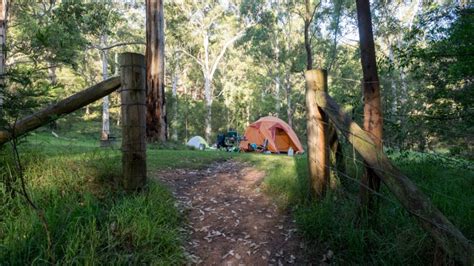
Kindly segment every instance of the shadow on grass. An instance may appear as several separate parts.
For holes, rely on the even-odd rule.
[[[62,264],[169,264],[184,262],[184,258],[179,230],[181,217],[174,205],[173,197],[161,184],[150,182],[147,190],[139,194],[126,195],[115,188],[113,180],[120,175],[120,154],[100,151],[68,157],[45,158],[44,154],[29,153],[23,156],[25,161],[25,176],[28,180],[30,194],[34,201],[44,212],[51,238],[51,248],[55,263]],[[0,188],[1,213],[0,222],[0,261],[6,265],[47,264],[52,262],[45,231],[37,213],[33,210],[19,197],[8,200],[4,190]]]
[[[318,202],[309,200],[309,183],[306,157],[294,157],[294,165],[298,178],[298,203],[294,208],[294,215],[300,232],[308,245],[308,251],[309,257],[321,259],[330,250],[335,254],[330,262],[337,264],[422,264],[432,263],[434,246],[432,239],[421,228],[417,222],[397,201],[383,185],[381,193],[385,196],[380,201],[377,224],[370,226],[357,226],[358,212],[357,196],[359,184],[355,181],[359,180],[363,167],[357,160],[349,161],[347,169],[349,177],[348,184],[343,186],[343,195],[337,190],[329,190],[324,200]],[[472,239],[473,235],[474,191],[474,172],[468,169],[460,170],[460,162],[450,166],[446,164],[446,160],[432,160],[432,156],[411,154],[393,158],[395,163],[418,185],[447,216],[456,225],[463,231],[468,238]]]

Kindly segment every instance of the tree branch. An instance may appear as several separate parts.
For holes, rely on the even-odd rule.
[[[250,24],[247,26],[236,34],[236,35],[227,41],[223,46],[219,54],[214,61],[210,74],[211,80],[215,72],[220,61],[224,55],[226,51],[234,42],[242,37],[247,29],[253,26],[253,24]]]
[[[112,44],[108,46],[103,47],[101,46],[93,45],[92,47],[102,51],[107,50],[109,50],[113,48],[121,46],[136,45],[146,45],[146,43],[144,42],[139,41],[136,41],[132,42],[123,42]]]
[[[203,62],[196,57],[191,54],[185,50],[184,49],[180,49],[175,52],[181,52],[183,53],[194,60],[197,63],[204,69],[205,67]]]

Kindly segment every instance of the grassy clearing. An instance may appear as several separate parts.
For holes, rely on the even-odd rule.
[[[120,174],[120,152],[118,147],[101,149],[96,141],[81,135],[60,134],[60,138],[55,138],[47,131],[28,136],[28,142],[22,144],[20,148],[29,190],[34,202],[44,210],[52,240],[52,251],[48,251],[46,235],[36,212],[27,206],[23,198],[19,197],[9,200],[4,191],[0,189],[0,262],[7,264],[42,264],[51,261],[51,253],[58,264],[178,264],[184,261],[179,229],[182,218],[174,206],[174,200],[168,191],[158,183],[150,181],[148,189],[144,193],[128,196],[121,194],[116,188],[112,180]],[[301,234],[306,238],[308,255],[317,260],[330,249],[335,253],[334,263],[341,264],[429,264],[433,257],[433,243],[429,237],[386,190],[382,191],[385,196],[381,201],[380,213],[377,225],[372,227],[356,227],[358,183],[345,179],[333,181],[333,189],[324,201],[317,203],[309,201],[306,156],[287,157],[282,155],[238,154],[189,150],[181,150],[181,145],[169,144],[165,147],[151,146],[148,152],[148,167],[150,172],[179,168],[195,169],[204,167],[212,162],[232,158],[250,162],[268,173],[263,185],[263,190],[274,198],[280,207],[292,209]],[[438,156],[415,153],[394,153],[390,156],[396,163],[470,239],[474,239],[474,176],[472,162],[446,159]],[[0,157],[0,173],[9,173],[13,167],[8,150],[4,148]],[[346,162],[349,175],[357,179],[363,171],[362,166],[355,160]]]
[[[333,184],[333,188],[322,202],[316,203],[308,200],[308,190],[306,157],[270,156],[256,154],[241,156],[268,173],[263,187],[280,205],[292,208],[300,231],[308,244],[307,254],[318,261],[329,249],[335,253],[334,263],[339,264],[426,264],[432,262],[434,245],[430,238],[387,190],[383,189],[384,198],[379,200],[381,204],[377,224],[371,227],[357,225],[357,200],[358,184],[350,180],[337,180]],[[392,154],[392,159],[432,200],[437,207],[470,239],[474,239],[474,170],[467,170],[466,165],[472,166],[471,162],[458,160],[464,167],[440,157],[408,152],[401,154]],[[362,166],[355,162],[347,162],[349,176],[358,178],[362,172]]]
[[[43,264],[53,260],[59,264],[181,264],[184,260],[184,254],[181,245],[180,227],[182,219],[175,207],[172,195],[159,183],[150,180],[147,191],[134,195],[123,195],[116,187],[113,181],[121,172],[120,151],[116,148],[98,148],[98,142],[85,137],[71,136],[56,138],[44,132],[28,136],[28,141],[21,144],[20,152],[28,185],[28,190],[34,202],[43,210],[51,236],[51,250],[49,250],[47,236],[37,213],[19,196],[10,200],[1,186],[0,195],[0,264],[17,265],[36,263]],[[198,151],[150,149],[148,153],[148,171],[176,168],[200,168],[218,159],[225,158],[228,154],[213,153]],[[0,155],[0,173],[9,173],[13,166],[9,147],[4,147]]]

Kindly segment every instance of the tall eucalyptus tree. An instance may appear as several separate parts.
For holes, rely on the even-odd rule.
[[[212,130],[212,106],[214,98],[213,80],[221,62],[224,58],[227,51],[236,41],[243,37],[245,32],[253,24],[239,21],[237,6],[231,1],[224,3],[214,2],[198,3],[192,3],[188,1],[184,1],[179,7],[189,20],[189,35],[195,37],[192,41],[186,44],[181,51],[195,61],[201,69],[204,82],[204,93],[206,109],[205,122],[205,138],[210,141]]]
[[[165,66],[164,62],[165,58],[164,11],[163,0],[146,0],[146,53],[147,71],[146,75],[147,85],[147,137],[149,141],[159,141],[163,142],[167,140],[166,110],[165,99],[165,86],[164,82]]]

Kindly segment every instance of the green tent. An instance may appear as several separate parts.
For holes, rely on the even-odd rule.
[[[194,136],[188,141],[186,145],[190,147],[193,147],[197,149],[203,150],[209,147],[209,146],[205,139],[200,136]]]

